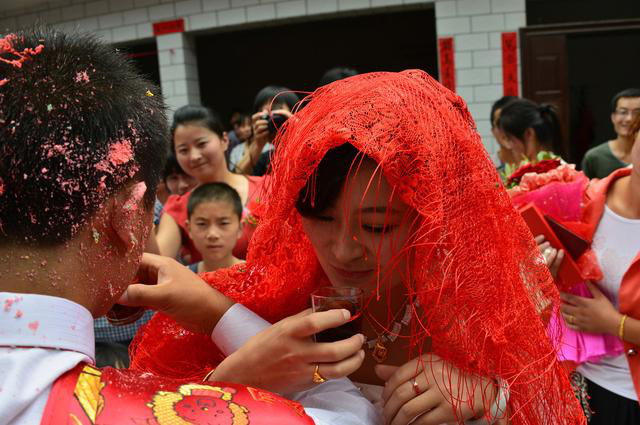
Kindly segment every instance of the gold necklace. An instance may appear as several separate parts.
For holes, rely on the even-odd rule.
[[[391,330],[380,334],[376,330],[375,325],[366,314],[367,320],[376,334],[376,338],[368,340],[366,343],[368,347],[372,352],[372,356],[377,363],[383,363],[388,357],[388,348],[386,344],[393,343],[397,338],[403,326],[408,325],[411,319],[413,308],[418,306],[417,301],[413,303],[409,303],[405,306],[404,315],[400,321],[395,320],[402,309],[401,307],[393,318],[394,321]]]

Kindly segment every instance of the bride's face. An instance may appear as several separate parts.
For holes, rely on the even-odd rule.
[[[417,223],[417,213],[401,200],[373,161],[365,159],[354,174],[349,176],[334,206],[314,217],[303,217],[303,228],[313,246],[320,264],[333,286],[361,287],[366,290],[375,288],[377,280],[394,286],[402,282],[405,277],[410,250],[408,246]]]

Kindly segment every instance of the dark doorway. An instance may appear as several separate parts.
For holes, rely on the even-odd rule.
[[[634,32],[574,35],[567,37],[567,51],[570,111],[571,115],[570,127],[575,154],[581,159],[587,149],[616,137],[611,122],[610,101],[615,94],[627,88],[640,87],[639,69],[640,63],[640,28]]]
[[[420,68],[437,77],[437,59],[435,25],[435,17],[433,7],[408,10],[398,10],[381,9],[379,13],[356,16],[339,17],[238,31],[203,35],[196,38],[196,44],[202,103],[219,112],[226,123],[234,110],[251,111],[255,94],[263,87],[270,84],[286,86],[293,90],[312,91],[325,71],[335,66],[355,67],[359,72],[384,71],[397,71],[410,68]]]
[[[157,46],[155,42],[150,43],[122,45],[117,48],[130,58],[137,70],[153,83],[160,87],[159,61],[158,58]]]

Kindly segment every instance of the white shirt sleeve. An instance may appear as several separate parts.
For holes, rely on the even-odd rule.
[[[314,421],[318,425],[377,425],[382,424],[382,416],[376,409],[361,393],[347,377],[342,379],[330,380],[307,391],[293,394],[286,397],[302,404],[306,412]],[[252,337],[264,329],[270,326],[268,322],[240,304],[234,304],[221,318],[212,332],[212,339],[225,356],[229,356],[238,349]]]
[[[213,331],[211,336],[213,341],[225,356],[229,356],[247,342],[253,336],[272,325],[242,305],[237,303],[230,307],[218,322]]]

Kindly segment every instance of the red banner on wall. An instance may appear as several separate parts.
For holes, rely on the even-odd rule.
[[[185,31],[184,20],[183,18],[173,20],[153,23],[153,30],[154,36],[164,35],[174,33],[180,33]]]
[[[440,83],[455,93],[455,71],[454,48],[454,41],[453,37],[445,37],[443,38],[439,38],[438,42],[440,57],[439,63],[440,71]]]
[[[519,89],[518,86],[518,68],[517,45],[517,36],[516,32],[508,32],[502,33],[502,57],[503,79],[503,91],[505,96],[518,96]]]

